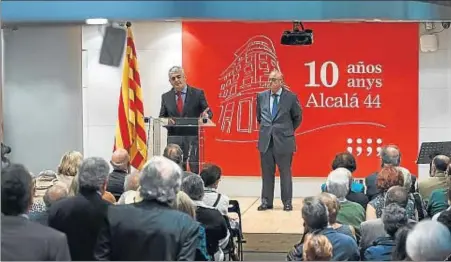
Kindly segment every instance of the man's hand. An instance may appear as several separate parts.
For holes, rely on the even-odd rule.
[[[208,115],[209,108],[210,107],[207,108],[201,113],[200,118],[209,118],[209,113]]]
[[[169,117],[168,122],[170,125],[175,125],[175,120],[171,118],[170,119]]]

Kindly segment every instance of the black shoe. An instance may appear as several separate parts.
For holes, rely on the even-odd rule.
[[[273,206],[271,205],[262,204],[258,207],[258,211],[264,211],[269,209],[273,209]]]
[[[293,209],[292,205],[290,204],[286,204],[285,206],[284,204],[283,210],[286,211],[292,211]]]

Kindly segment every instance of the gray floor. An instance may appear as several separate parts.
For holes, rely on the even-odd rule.
[[[286,253],[276,253],[258,252],[244,252],[244,261],[285,261],[286,259]]]

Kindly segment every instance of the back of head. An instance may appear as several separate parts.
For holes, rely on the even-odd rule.
[[[327,192],[332,194],[336,196],[339,200],[344,200],[345,198],[348,194],[350,189],[350,185],[352,176],[351,172],[348,169],[344,168],[338,168],[329,173],[329,174],[326,181],[326,186]]]
[[[406,225],[398,229],[398,230],[395,235],[395,247],[393,248],[392,255],[392,261],[402,261],[409,260],[408,257],[406,250],[406,240],[408,235],[415,225],[415,223],[407,223]]]
[[[382,216],[382,220],[384,225],[384,228],[388,235],[394,237],[395,233],[397,232],[399,228],[407,224],[408,220],[407,213],[406,215],[406,210],[398,205],[393,203],[384,207]]]
[[[332,166],[332,170],[334,170],[341,167],[341,168],[345,168],[349,170],[352,174],[355,171],[357,167],[355,159],[353,155],[348,152],[343,152],[345,153],[340,153],[336,155],[334,160],[333,161]]]
[[[75,176],[78,172],[78,170],[83,160],[83,155],[79,152],[75,151],[72,151],[65,153],[62,158],[58,167],[57,173],[60,175],[69,176]]]
[[[328,238],[323,235],[315,234],[308,234],[305,238],[303,246],[303,261],[329,261],[332,257],[333,247]]]
[[[324,204],[318,197],[306,197],[303,202],[302,212],[302,216],[308,231],[310,232],[325,229],[328,225],[328,212],[327,208]]]
[[[404,185],[403,186],[408,190],[410,190],[412,184],[412,180],[410,171],[406,168],[399,166],[395,168],[398,169],[401,173],[403,176],[404,181]]]
[[[391,166],[395,167],[400,165],[401,158],[401,154],[398,147],[393,145],[391,145],[384,147],[381,151],[381,157],[382,167],[387,166]]]
[[[141,172],[139,184],[141,185],[139,189],[141,197],[146,200],[154,200],[161,203],[170,204],[176,199],[176,195],[180,189],[181,183],[182,171],[179,165],[165,157],[159,156],[154,156],[145,165]]]
[[[34,186],[32,178],[29,172],[23,165],[17,164],[12,164],[2,169],[1,176],[1,212],[5,215],[15,216],[23,214],[27,212],[32,202],[33,196],[33,190]]]
[[[184,191],[192,200],[196,201],[200,201],[203,199],[204,193],[204,183],[202,179],[199,175],[191,175],[183,179],[182,186],[182,191]]]
[[[442,172],[442,173],[446,171],[448,166],[450,163],[450,159],[448,156],[442,155],[438,155],[436,156],[435,156],[432,162],[433,168],[436,172]]]
[[[407,255],[414,261],[442,261],[451,254],[451,233],[444,225],[439,222],[430,220],[424,220],[419,222],[407,236],[406,245]]]
[[[68,196],[68,191],[65,186],[59,185],[54,185],[48,189],[47,190],[44,195],[43,200],[46,206],[46,207],[50,207],[55,202]]]
[[[107,162],[103,158],[97,157],[91,157],[84,160],[81,165],[79,169],[78,179],[79,187],[79,192],[86,192],[99,191],[103,193],[108,177],[110,168]]]
[[[450,231],[451,233],[451,210],[446,210],[442,212],[440,212],[442,213],[438,216],[437,221],[441,223],[447,227]]]
[[[320,200],[320,201],[324,203],[327,208],[329,217],[329,224],[333,224],[336,223],[337,214],[338,214],[340,207],[338,200],[336,196],[332,194],[324,192],[323,192],[318,196]]]
[[[400,186],[392,186],[387,192],[385,198],[385,206],[387,206],[391,204],[396,204],[400,206],[401,207],[406,208],[408,203],[409,195],[408,191],[404,187]]]
[[[183,161],[183,152],[179,145],[175,144],[168,144],[164,150],[163,155],[165,157],[175,162],[176,164],[181,165]]]
[[[383,167],[378,174],[376,181],[376,186],[379,191],[384,193],[385,192],[390,188],[394,186],[404,186],[404,179],[402,174],[399,170],[394,167],[386,166],[388,167]]]
[[[129,172],[130,166],[130,157],[128,151],[122,148],[118,149],[117,149],[113,154],[110,162],[114,169]]]
[[[222,174],[222,171],[220,167],[216,165],[212,164],[208,164],[206,165],[205,165],[200,173],[201,178],[204,182],[205,187],[214,187],[220,179]]]
[[[124,192],[131,190],[137,190],[139,187],[139,173],[137,172],[134,173],[126,175],[124,182]]]

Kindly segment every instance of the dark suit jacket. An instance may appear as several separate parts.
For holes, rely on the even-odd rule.
[[[1,261],[71,261],[66,235],[53,229],[28,220],[27,218],[20,216],[7,216],[1,215]]]
[[[288,153],[292,153],[296,151],[295,135],[294,132],[300,126],[302,119],[302,110],[298,99],[296,95],[284,87],[279,99],[278,108],[278,112],[274,120],[270,111],[270,101],[271,91],[269,90],[259,93],[257,97],[257,106],[256,110],[257,114],[257,121],[259,124],[259,133],[258,148],[260,152],[266,152],[269,146],[272,137],[273,140],[273,145],[275,152],[281,154]]]
[[[374,172],[369,176],[365,178],[366,192],[366,194],[368,198],[370,201],[376,197],[379,192],[379,191],[376,187],[376,183],[378,172]],[[410,193],[414,193],[415,191],[416,176],[411,175],[412,184],[410,189]]]
[[[58,230],[66,234],[68,239],[72,260],[83,261],[94,261],[94,249],[100,229],[107,214],[109,203],[103,200],[98,192],[82,192],[75,196],[60,200],[51,206],[49,213],[49,226]]]
[[[112,206],[109,210],[107,219],[104,220],[104,225],[99,235],[98,243],[95,252],[95,257],[97,260],[132,261],[193,261],[196,254],[196,249],[199,244],[199,223],[186,214],[173,209],[167,205],[161,204],[155,201],[144,201],[133,204]]]
[[[226,221],[222,214],[216,209],[211,207],[203,206],[198,206],[196,210],[196,219],[205,227],[207,243],[207,247],[208,253],[212,256],[218,251],[219,241],[227,237],[228,231]]]
[[[115,198],[117,202],[124,191],[124,187],[125,177],[127,174],[127,172],[120,170],[112,170],[114,171],[110,173],[108,180],[108,184],[107,189],[106,191],[110,192]]]
[[[177,111],[176,100],[176,93],[174,88],[167,92],[162,95],[161,101],[161,105],[159,117],[162,118],[199,118],[202,113],[209,107],[203,90],[195,88],[196,87],[187,86],[187,91],[186,95],[182,115]],[[185,135],[197,135],[197,128],[168,128],[168,136]],[[212,118],[212,111],[208,109],[209,118]]]

